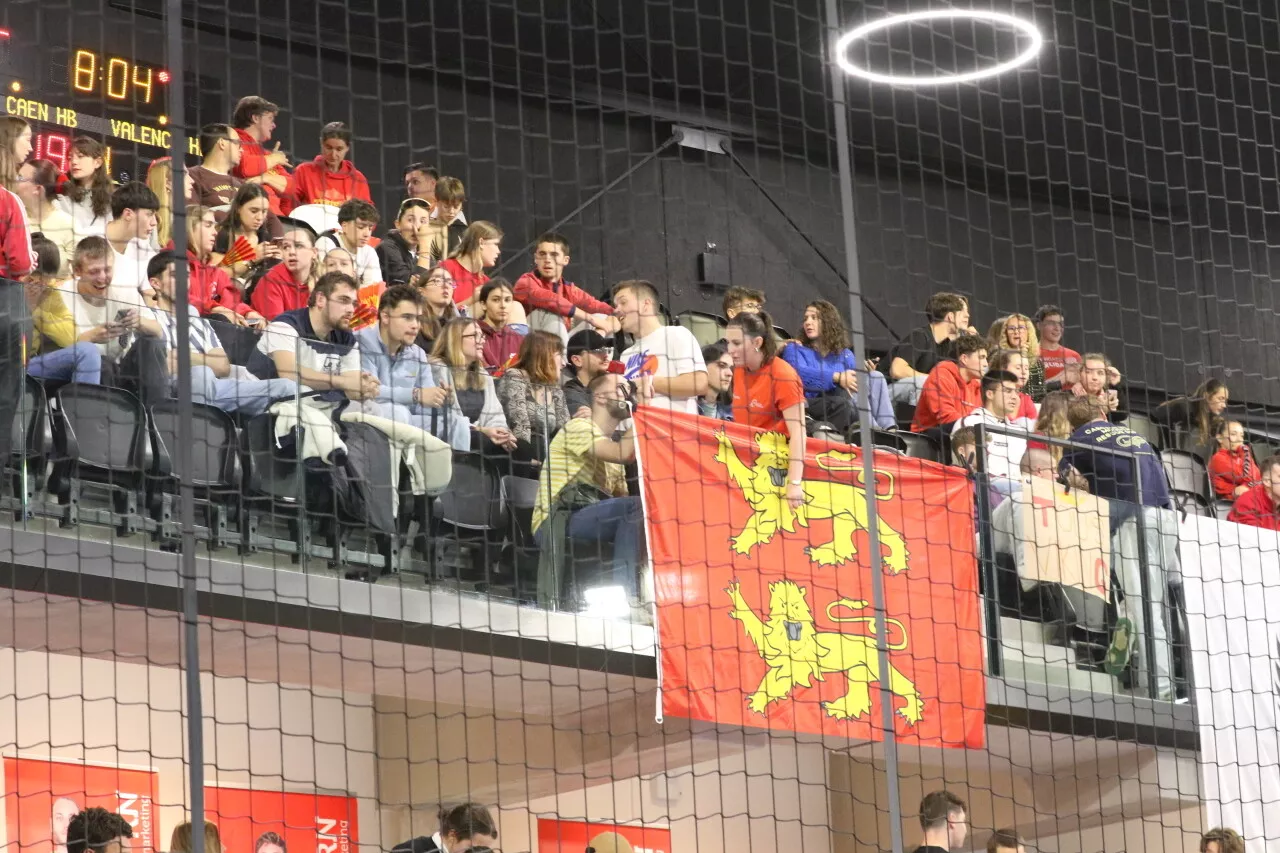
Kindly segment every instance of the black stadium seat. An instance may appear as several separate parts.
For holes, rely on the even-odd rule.
[[[243,482],[243,469],[239,446],[239,431],[230,415],[212,406],[191,404],[193,443],[190,472],[185,472],[194,488],[197,509],[203,513],[203,523],[196,526],[196,537],[209,541],[214,548],[237,545],[241,538],[237,527],[243,515],[240,501]],[[152,424],[156,455],[167,460],[171,475],[152,478],[148,504],[155,519],[160,525],[157,535],[162,541],[175,542],[179,534],[174,508],[174,497],[178,495],[178,478],[185,473],[179,468],[176,454],[181,406],[177,400],[159,402],[151,407]]]
[[[163,476],[165,472],[152,470],[154,460],[148,415],[140,399],[129,392],[105,386],[71,383],[58,390],[54,412],[55,461],[48,489],[62,505],[62,526],[75,525],[81,518],[115,525],[121,535],[128,535],[150,525],[140,513],[149,473]],[[98,509],[82,506],[85,488],[106,492],[111,502],[111,509]]]
[[[40,382],[28,376],[25,380],[25,388],[12,422],[12,453],[9,459],[3,460],[4,475],[10,479],[13,498],[6,498],[5,507],[21,512],[24,507],[31,509],[44,486],[46,471],[53,445],[53,434],[48,401],[45,389]]]

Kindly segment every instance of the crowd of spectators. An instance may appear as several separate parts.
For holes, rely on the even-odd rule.
[[[567,280],[573,249],[563,234],[545,233],[534,244],[533,267],[512,282],[489,275],[501,256],[504,233],[496,223],[466,218],[463,182],[421,162],[404,168],[405,198],[382,236],[366,177],[351,163],[352,132],[340,121],[323,126],[315,159],[294,167],[272,139],[279,107],[255,95],[240,100],[230,121],[201,128],[201,164],[187,168],[184,185],[193,399],[248,417],[299,393],[336,417],[349,410],[412,426],[463,453],[477,453],[501,473],[541,480],[533,531],[538,542],[594,536],[615,541],[614,566],[632,591],[643,548],[637,494],[624,473],[634,454],[629,413],[638,406],[732,420],[787,434],[794,468],[782,489],[793,503],[801,499],[803,450],[816,424],[847,437],[859,420],[857,396],[863,382],[872,424],[882,430],[906,428],[934,443],[947,460],[954,440],[973,463],[974,435],[984,435],[984,473],[996,502],[1019,490],[1028,448],[1043,450],[1063,478],[1101,496],[1167,511],[1172,506],[1156,449],[1125,424],[1130,409],[1126,381],[1105,354],[1069,349],[1066,313],[1052,305],[996,318],[985,336],[972,327],[968,298],[939,292],[924,305],[924,324],[896,343],[880,365],[860,362],[838,308],[822,299],[806,305],[796,338],[779,338],[761,291],[734,286],[724,297],[724,339],[703,346],[687,328],[665,322],[655,286],[643,280],[623,281],[603,300]],[[23,371],[43,381],[111,384],[131,388],[150,401],[173,396],[177,366],[173,252],[167,163],[159,161],[146,182],[111,186],[100,143],[77,137],[65,177],[48,160],[31,160],[30,128],[19,118],[0,118],[0,275],[26,284],[0,293],[32,320],[18,352],[12,327],[0,339],[14,357],[0,353],[0,391],[11,400]],[[1222,420],[1228,389],[1213,380],[1152,414],[1157,424],[1193,433],[1218,498],[1237,502],[1233,519],[1280,528],[1273,460],[1257,464],[1239,423]]]

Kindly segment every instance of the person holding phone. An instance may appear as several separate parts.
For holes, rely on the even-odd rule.
[[[120,287],[112,284],[114,253],[104,237],[86,237],[77,246],[72,262],[73,278],[62,286],[62,294],[75,324],[75,340],[95,344],[102,357],[105,384],[111,384],[108,378],[132,345],[137,333],[159,338],[160,329],[154,322],[141,317],[138,309],[132,302],[132,294],[119,294]]]

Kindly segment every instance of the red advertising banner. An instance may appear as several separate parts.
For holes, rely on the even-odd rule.
[[[671,834],[670,829],[600,823],[591,823],[538,818],[538,853],[583,853],[589,847],[594,848],[597,853],[671,853]]]
[[[137,853],[150,853],[163,847],[157,841],[159,830],[155,807],[158,796],[158,774],[153,771],[121,768],[77,762],[5,757],[3,762],[7,841],[23,853],[65,853],[67,826],[72,816],[85,808],[98,806],[120,814],[133,828],[133,850]]]
[[[259,852],[258,843],[265,833],[275,833],[284,841],[289,853],[352,853],[358,840],[357,801],[353,797],[205,786],[205,807],[207,819],[217,824],[224,849],[230,853],[284,853],[265,844]]]
[[[804,502],[794,509],[786,498],[789,458],[788,436],[683,413],[656,417],[641,407],[636,416],[649,552],[653,563],[665,714],[720,723],[775,728],[860,739],[884,739],[880,703],[890,703],[899,742],[937,747],[976,748],[984,744],[985,694],[972,487],[962,470],[895,454],[876,454],[874,483],[865,482],[861,450],[817,439],[808,440],[803,478]],[[867,528],[873,502],[882,560],[875,561],[883,581],[887,614],[888,690],[883,692],[872,610],[872,565]]]

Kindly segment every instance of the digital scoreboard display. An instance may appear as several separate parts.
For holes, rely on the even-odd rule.
[[[75,44],[58,47],[24,45],[17,32],[0,30],[0,108],[4,114],[25,118],[33,127],[34,158],[48,159],[65,173],[75,136],[88,135],[107,146],[107,169],[117,182],[144,178],[151,160],[168,155],[171,138],[168,115],[171,75],[163,66],[143,59]],[[184,96],[187,115],[193,124],[223,119],[219,98],[198,96],[206,81],[202,78],[189,80]],[[193,132],[187,140],[188,154],[199,155],[197,134]]]

